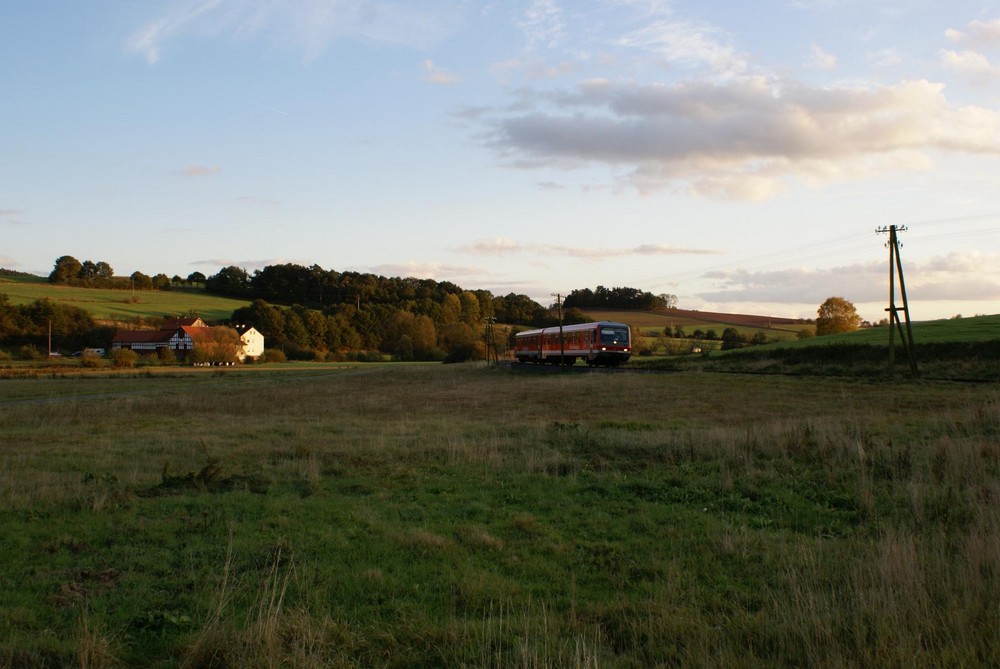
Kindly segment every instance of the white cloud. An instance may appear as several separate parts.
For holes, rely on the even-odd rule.
[[[708,249],[698,249],[675,247],[665,244],[642,244],[632,247],[619,248],[599,247],[590,248],[540,244],[525,244],[506,238],[496,238],[487,240],[480,240],[464,245],[458,249],[460,252],[481,255],[505,255],[519,253],[534,253],[546,255],[554,254],[570,257],[596,259],[635,256],[697,255],[713,254],[718,252]]]
[[[480,268],[447,264],[439,262],[412,262],[392,264],[382,264],[367,268],[370,272],[378,275],[394,277],[405,277],[424,278],[438,280],[471,276],[481,276],[486,273]]]
[[[460,77],[437,66],[429,59],[425,59],[422,64],[424,72],[424,80],[434,84],[445,85],[455,84],[461,81]]]
[[[674,85],[643,85],[602,81],[585,82],[574,90],[544,96],[521,95],[521,103],[530,106],[524,111],[510,112],[494,121],[491,145],[517,166],[548,167],[593,164],[630,168],[626,181],[643,192],[681,187],[695,193],[739,199],[761,199],[781,190],[792,180],[812,185],[904,169],[928,168],[935,152],[1000,154],[1000,112],[993,109],[954,105],[945,97],[942,84],[914,80],[893,86],[821,88],[754,77],[718,83],[690,81]]]
[[[183,169],[180,174],[187,177],[196,177],[211,176],[221,172],[221,168],[214,166],[190,165]]]
[[[718,39],[720,32],[716,27],[704,23],[659,19],[620,38],[617,42],[619,46],[641,49],[657,54],[671,65],[676,67],[693,68],[708,67],[713,74],[725,78],[741,75],[750,70],[745,57]]]
[[[950,50],[941,50],[940,54],[943,64],[948,68],[975,83],[985,84],[995,80],[1000,80],[1000,65],[994,65],[984,54],[974,51],[966,51],[958,52]]]
[[[831,70],[837,67],[838,60],[836,56],[825,51],[818,44],[812,44],[810,58],[807,66],[816,69],[827,70]]]
[[[518,242],[507,238],[497,237],[499,238],[478,240],[469,244],[464,245],[459,248],[460,252],[482,255],[499,255],[522,252],[526,248]]]
[[[330,43],[343,38],[357,38],[381,43],[411,46],[424,46],[434,43],[446,35],[455,12],[448,2],[429,3],[381,2],[374,0],[170,0],[162,13],[133,32],[126,41],[126,50],[142,55],[151,65],[159,61],[167,44],[187,36],[210,37],[221,36],[233,39],[251,39],[261,37],[277,45],[301,51],[307,59],[317,57]]]
[[[949,29],[945,32],[947,38],[959,45],[973,49],[987,50],[1000,48],[1000,18],[989,21],[972,20],[965,31]]]
[[[698,298],[717,303],[786,303],[819,304],[830,295],[841,295],[855,303],[888,303],[887,269],[883,261],[865,263],[822,269],[790,269],[757,272],[741,270],[708,273],[703,277],[715,283],[714,289],[699,292]],[[905,271],[908,299],[929,302],[937,301],[1000,300],[1000,268],[1000,253],[966,253],[954,252],[922,261],[906,263]]]
[[[550,48],[559,43],[565,36],[565,23],[562,16],[562,12],[555,0],[532,0],[531,4],[518,23],[526,38],[528,48],[532,49],[540,46]]]
[[[890,68],[897,67],[902,64],[903,60],[899,53],[895,49],[889,48],[884,48],[867,54],[867,59],[873,66],[881,68]]]
[[[20,263],[8,256],[0,255],[0,267],[11,269],[20,266]]]
[[[7,226],[22,226],[27,224],[18,217],[24,212],[16,209],[0,209],[0,225]]]
[[[129,50],[142,54],[151,65],[160,61],[162,44],[195,23],[203,16],[215,10],[222,4],[223,0],[201,0],[199,1],[176,2],[169,8],[166,14],[148,23],[132,34],[125,44]]]

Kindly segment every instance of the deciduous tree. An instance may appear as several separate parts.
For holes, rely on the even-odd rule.
[[[829,297],[820,305],[816,322],[816,335],[824,335],[857,330],[861,321],[854,304],[842,297]]]
[[[72,256],[65,255],[58,258],[55,262],[53,271],[49,274],[49,283],[67,283],[78,277],[83,265],[79,260]]]

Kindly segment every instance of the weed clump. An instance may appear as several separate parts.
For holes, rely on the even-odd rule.
[[[228,476],[222,476],[222,466],[219,460],[212,458],[196,472],[191,471],[178,475],[171,474],[168,463],[164,464],[161,476],[161,482],[157,485],[139,492],[139,496],[150,497],[173,494],[194,493],[221,493],[237,491],[245,491],[257,494],[267,494],[271,481],[260,475],[233,474]]]

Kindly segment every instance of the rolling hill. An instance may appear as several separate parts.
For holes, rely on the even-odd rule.
[[[248,301],[210,295],[200,288],[178,287],[168,291],[129,291],[67,286],[50,284],[45,277],[22,276],[0,276],[0,293],[6,294],[13,305],[28,304],[40,299],[49,299],[60,304],[72,305],[84,309],[96,320],[109,321],[170,316],[175,316],[193,311],[207,321],[221,321],[229,318],[234,310],[247,305]]]
[[[761,315],[735,314],[678,309],[661,310],[645,312],[624,310],[601,309],[586,309],[583,313],[596,320],[608,320],[624,322],[639,330],[646,335],[661,333],[667,327],[674,329],[681,327],[688,335],[699,329],[705,331],[712,329],[719,335],[726,327],[733,327],[742,334],[751,335],[757,332],[764,332],[769,340],[795,340],[801,330],[810,330],[815,326],[802,320]]]

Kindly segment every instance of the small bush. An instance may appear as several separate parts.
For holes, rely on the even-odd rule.
[[[172,348],[164,347],[157,350],[157,357],[162,364],[169,365],[177,364],[177,357],[176,353]]]
[[[134,367],[138,358],[138,354],[134,351],[130,349],[121,348],[112,350],[110,355],[113,366],[118,367],[129,368]]]
[[[287,357],[284,352],[279,349],[265,349],[264,353],[262,357],[263,362],[274,363],[282,363],[287,361]]]
[[[20,347],[18,357],[23,360],[40,360],[43,354],[33,345],[25,345]]]
[[[100,355],[96,353],[88,351],[85,351],[81,357],[81,363],[83,367],[92,368],[98,368],[103,366],[104,362]]]
[[[283,352],[287,360],[300,361],[313,361],[315,358],[315,352],[309,347],[287,346]]]

